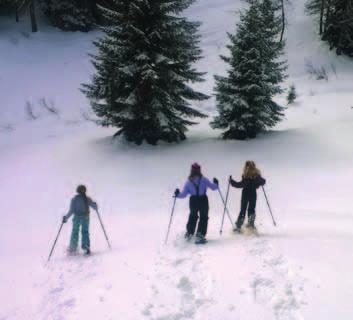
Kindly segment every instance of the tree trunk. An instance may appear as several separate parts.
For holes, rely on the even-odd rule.
[[[326,32],[330,17],[331,4],[331,0],[328,0],[327,4],[326,15],[324,26],[324,32]]]
[[[327,0],[321,0],[320,16],[320,30],[319,32],[321,36],[323,32],[323,19],[324,15],[325,1]]]
[[[37,32],[38,30],[37,22],[36,18],[35,9],[35,0],[30,0],[29,7],[31,22],[32,32]]]
[[[281,0],[282,14],[282,27],[280,39],[280,42],[284,41],[283,40],[285,29],[285,13],[284,4],[284,0]]]

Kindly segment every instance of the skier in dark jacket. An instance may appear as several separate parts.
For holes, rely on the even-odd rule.
[[[71,236],[69,251],[70,254],[75,254],[77,251],[79,236],[79,231],[81,226],[81,235],[82,249],[85,250],[85,254],[90,255],[90,248],[89,225],[89,209],[90,207],[96,210],[98,209],[97,203],[91,200],[86,194],[86,187],[83,185],[79,185],[77,188],[77,194],[71,201],[70,208],[68,214],[63,217],[63,223],[66,223],[71,216],[74,215],[73,222],[73,226]]]
[[[253,161],[246,161],[243,172],[242,179],[239,183],[230,177],[230,183],[233,187],[238,188],[242,188],[241,204],[241,208],[239,216],[236,223],[236,227],[234,231],[240,232],[246,215],[246,210],[248,210],[248,222],[247,227],[251,229],[255,229],[255,212],[257,197],[257,189],[261,186],[265,185],[266,181],[265,179],[261,177],[261,173]]]
[[[207,232],[208,222],[208,215],[209,207],[208,198],[206,193],[208,188],[212,190],[218,190],[218,181],[215,177],[212,184],[208,179],[202,175],[200,166],[198,163],[194,163],[191,168],[191,172],[187,182],[186,182],[182,192],[178,189],[175,190],[175,197],[180,198],[184,198],[188,195],[190,195],[190,202],[189,200],[190,212],[188,222],[186,227],[187,231],[186,232],[185,237],[188,241],[194,235],[198,219],[199,219],[195,243],[198,244],[202,244],[207,242],[205,238]]]

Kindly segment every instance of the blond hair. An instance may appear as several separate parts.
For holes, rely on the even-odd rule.
[[[248,179],[253,179],[257,177],[261,176],[261,172],[260,171],[256,166],[255,162],[253,161],[246,161],[244,166],[243,173],[243,178]]]

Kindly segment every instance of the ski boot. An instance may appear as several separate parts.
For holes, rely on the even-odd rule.
[[[204,238],[206,237],[200,234],[197,234],[196,237],[195,244],[206,244],[207,242],[206,238]]]
[[[83,250],[85,250],[84,254],[85,256],[89,256],[91,253],[90,248],[86,248]]]
[[[248,222],[246,226],[246,228],[252,231],[256,231],[257,230],[254,224],[254,222]]]
[[[188,232],[186,232],[184,236],[185,240],[190,241],[193,235]]]
[[[257,228],[255,226],[253,221],[250,221],[246,226],[246,227],[248,231],[249,235],[253,235],[258,236]]]
[[[240,235],[241,231],[241,226],[235,225],[235,228],[233,230],[234,233],[239,233]]]
[[[67,255],[70,256],[74,256],[78,255],[77,249],[73,249],[69,247],[68,249],[67,247]]]

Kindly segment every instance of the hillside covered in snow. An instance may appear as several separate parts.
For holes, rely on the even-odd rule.
[[[353,238],[352,184],[353,174],[353,59],[337,55],[318,39],[316,24],[304,13],[304,0],[297,0],[288,5],[288,26],[285,34],[289,76],[285,87],[295,84],[298,94],[297,102],[287,107],[285,120],[274,129],[250,141],[224,141],[219,138],[219,132],[210,128],[209,123],[216,111],[214,97],[195,106],[210,116],[189,131],[187,140],[180,144],[161,144],[155,147],[144,145],[139,147],[111,138],[115,131],[96,126],[87,100],[79,90],[80,84],[88,80],[93,71],[88,55],[95,50],[91,42],[101,35],[99,31],[87,33],[65,33],[53,28],[43,26],[38,34],[27,34],[27,20],[16,25],[5,19],[0,20],[0,216],[0,320],[75,320],[79,319],[130,320],[252,320],[353,319],[351,300],[353,293],[353,257],[351,253]],[[273,226],[263,194],[258,191],[257,220],[259,236],[233,234],[231,224],[226,220],[223,236],[219,235],[223,206],[218,192],[209,192],[210,206],[208,245],[200,246],[185,242],[183,238],[188,209],[187,200],[178,200],[168,246],[164,242],[175,188],[184,185],[191,162],[198,161],[209,178],[218,177],[223,195],[226,190],[228,176],[240,177],[244,161],[249,159],[256,161],[267,180],[266,188],[278,226]],[[203,23],[201,27],[203,58],[198,64],[199,69],[208,72],[204,83],[196,85],[198,90],[211,95],[214,87],[214,74],[224,74],[226,67],[218,55],[226,54],[227,32],[234,32],[239,10],[244,4],[239,0],[198,0],[187,12],[188,16]],[[52,260],[47,265],[46,260],[62,219],[79,182],[87,185],[90,196],[97,201],[113,247],[109,251],[95,213],[91,216],[92,257],[67,257],[66,253],[72,224],[65,224]],[[240,202],[240,190],[231,189],[229,208],[234,222],[238,214]],[[317,80],[313,70],[324,69],[327,79]],[[284,94],[276,98],[279,103],[287,104]]]

